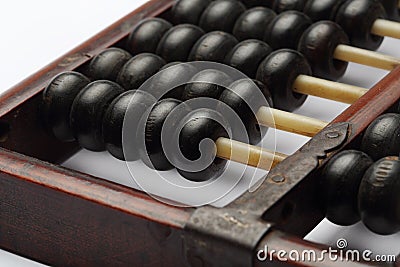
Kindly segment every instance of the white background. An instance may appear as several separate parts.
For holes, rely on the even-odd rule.
[[[65,2],[45,0],[32,1],[24,0],[14,0],[2,5],[0,12],[0,31],[1,35],[0,50],[0,93],[6,90],[73,48],[118,19],[142,4],[143,0],[128,1],[90,0],[84,1],[72,0]],[[351,247],[356,247],[362,249],[372,249],[377,253],[396,254],[400,252],[400,234],[389,237],[380,237],[369,232],[361,225],[343,228],[335,226],[327,222],[323,222],[307,239],[333,245],[340,238],[347,238]],[[298,113],[326,120],[331,120],[348,106],[315,98],[310,98],[306,105],[300,109]],[[386,73],[367,67],[352,65],[342,81],[364,87],[370,87]],[[277,151],[285,153],[292,153],[308,140],[302,137],[285,133],[279,133],[277,141]],[[21,258],[0,250],[0,266],[38,266],[39,264]],[[388,39],[381,48],[382,52],[400,57],[400,50],[398,49],[400,42]],[[111,163],[99,170],[100,174],[94,172],[93,168],[85,171],[105,177],[109,176],[106,170],[115,163],[108,155],[99,155],[96,159]],[[79,169],[77,160],[72,159],[67,165]],[[87,157],[87,161],[94,160],[92,156],[83,151],[79,157]]]

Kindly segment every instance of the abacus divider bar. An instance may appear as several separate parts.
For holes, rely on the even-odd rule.
[[[347,61],[369,66],[390,71],[392,70],[400,64],[400,59],[379,53],[371,51],[350,46],[346,45],[338,45],[334,53],[334,58],[344,61]]]
[[[310,76],[304,75],[299,75],[296,79],[294,83],[292,88],[294,92],[309,95],[311,95],[340,102],[349,104],[353,104],[369,90],[364,88],[356,86],[331,81]]]
[[[379,36],[386,37],[390,37],[398,39],[400,39],[400,23],[388,20],[381,19],[377,19],[374,23],[371,29],[371,33],[372,33]]]
[[[254,167],[270,171],[269,170],[274,167],[285,159],[287,155],[267,150],[260,147],[254,146],[244,143],[232,140],[227,138],[221,137],[216,140],[217,157],[248,165]]]
[[[256,115],[259,123],[261,125],[274,128],[285,131],[311,137],[315,136],[319,132],[329,124],[324,121],[300,115],[271,108],[265,107],[261,107]]]

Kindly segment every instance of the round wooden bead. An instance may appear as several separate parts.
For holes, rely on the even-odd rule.
[[[212,118],[216,115],[212,110],[201,109],[191,114],[190,118],[182,128],[179,134],[179,141],[182,154],[187,159],[193,161],[199,160],[200,157],[207,158],[214,158],[213,162],[206,168],[201,171],[193,172],[177,169],[180,174],[187,179],[196,182],[200,182],[210,180],[219,177],[225,169],[227,161],[221,158],[215,157],[215,146],[207,146],[204,150],[204,145],[201,153],[199,148],[202,140],[206,139],[210,139],[214,141],[221,137],[228,137],[227,133],[220,123]]]
[[[173,167],[166,156],[163,149],[161,135],[164,123],[167,118],[172,111],[181,103],[179,100],[171,99],[165,99],[158,102],[153,106],[151,111],[148,116],[145,126],[145,131],[144,135],[145,141],[145,149],[139,149],[139,151],[142,161],[149,167],[156,170],[163,171],[172,169]]]
[[[285,11],[293,10],[302,11],[305,5],[306,1],[304,0],[275,0],[273,5],[273,9],[278,13],[281,13]]]
[[[205,34],[203,30],[195,25],[187,24],[182,24],[174,27],[169,30],[164,36],[161,40],[158,46],[157,50],[157,54],[161,57],[167,62],[180,61],[187,61],[191,50],[196,42],[200,39],[199,38]]]
[[[255,7],[244,12],[237,20],[234,27],[233,31],[233,35],[240,41],[251,39],[255,39],[262,40],[264,39],[265,31],[272,20],[276,17],[276,13],[272,10],[268,8],[262,7]]]
[[[124,89],[117,84],[111,81],[100,80],[91,83],[79,92],[74,101],[71,109],[70,118],[70,124],[75,136],[78,141],[80,146],[92,151],[103,151],[105,147],[102,130],[102,124],[104,115],[106,110],[112,101],[120,94],[124,92]]]
[[[189,61],[209,61],[223,63],[226,56],[230,51],[238,42],[236,38],[232,35],[221,31],[215,31],[204,35],[199,39],[192,49],[189,57]]]
[[[52,79],[52,80],[43,92],[41,110],[43,120],[46,128],[50,134],[54,135],[57,139],[65,142],[74,140],[73,130],[70,127],[70,113],[72,104],[77,95],[84,87],[90,83],[90,80],[82,74],[75,72],[63,72]]]
[[[274,50],[284,48],[297,49],[299,39],[300,39],[303,33],[312,23],[312,22],[305,14],[298,11],[287,11],[278,15],[270,24],[268,28],[264,39]]]
[[[201,97],[205,97],[214,99],[218,99],[221,94],[232,81],[232,80],[228,75],[221,71],[214,69],[207,69],[202,71],[201,71],[192,77],[192,78],[186,86],[182,96],[182,100],[184,101],[192,99]]]
[[[143,53],[135,56],[126,63],[121,70],[118,76],[117,80],[118,84],[119,84],[127,90],[139,89],[142,84],[152,76],[158,72],[166,63],[162,58],[154,54],[147,53]]]
[[[142,114],[156,102],[149,94],[139,90],[131,90],[120,95],[112,101],[105,113],[103,120],[103,136],[106,149],[115,157],[120,160],[133,161],[139,159],[139,155],[137,152],[139,146],[136,142],[135,134],[141,119]],[[129,131],[133,137],[125,139],[123,145],[123,131]],[[129,124],[124,124],[127,112],[134,115],[129,116]],[[124,152],[124,147],[129,146],[129,149]]]
[[[295,93],[292,88],[296,78],[300,75],[311,75],[311,69],[305,57],[300,53],[294,50],[287,49],[283,49],[271,53],[259,66],[257,74],[257,80],[261,81],[271,92],[275,108],[291,112],[300,107],[308,97],[306,95]]]
[[[178,0],[172,8],[172,21],[175,25],[180,24],[187,23],[191,24],[198,25],[200,20],[201,15],[211,2],[211,0]]]
[[[308,0],[305,5],[303,11],[313,22],[324,20],[331,20],[331,21],[335,20],[335,18],[340,7],[346,0]]]
[[[386,13],[383,7],[379,1],[361,0],[346,1],[340,8],[338,12],[335,20],[344,30],[348,34],[351,44],[358,47],[370,50],[376,50],[381,44],[384,38],[371,33],[371,29],[373,24],[377,19],[386,18]]]
[[[268,45],[265,42],[253,39],[249,39],[241,42],[235,46],[227,56],[225,60],[225,64],[237,69],[243,73],[247,76],[255,79],[258,67],[263,59],[264,59],[272,52],[272,48]]]
[[[132,57],[128,52],[122,49],[113,47],[114,48],[109,48],[103,51],[92,59],[89,65],[89,77],[93,80],[105,80],[116,81],[118,75],[120,71],[127,61],[131,59]]]
[[[385,9],[389,19],[395,21],[400,21],[400,16],[399,1],[397,0],[380,0],[381,3]]]
[[[253,145],[260,143],[260,142],[267,132],[268,128],[260,126],[257,119],[256,114],[261,107],[266,106],[272,107],[272,99],[269,91],[261,82],[248,79],[241,79],[233,83],[225,90],[224,90],[219,99],[223,103],[231,108],[240,118],[247,131],[247,137],[242,140],[235,137],[235,140],[244,142],[248,142]],[[260,94],[264,96],[264,99],[260,98]],[[261,91],[262,94],[254,91]]]
[[[273,4],[274,0],[241,0],[241,1],[245,6],[249,8],[253,7],[257,7],[261,6],[271,8]]]
[[[230,33],[232,33],[234,25],[239,17],[247,8],[240,2],[236,0],[217,0],[210,3],[203,13],[200,19],[199,26],[207,32],[216,31],[218,30]]]
[[[338,45],[343,44],[348,44],[349,42],[347,35],[339,25],[330,21],[322,21],[315,23],[306,30],[299,42],[298,51],[302,53],[306,57],[312,68],[314,76],[331,80],[337,80],[344,75],[348,66],[348,62],[335,59],[334,56],[335,51]]]
[[[146,19],[139,23],[130,34],[128,38],[127,45],[127,50],[134,55],[141,53],[147,52],[151,53],[155,53],[158,45],[161,39],[164,35],[172,26],[170,23],[163,19],[159,18],[149,18],[151,19]]]
[[[399,155],[400,151],[400,114],[394,113],[389,113],[381,116],[376,119],[367,129],[362,139],[361,144],[361,150],[371,156],[374,160],[378,160],[384,157],[388,156],[392,156]]]
[[[186,85],[195,74],[197,70],[192,64],[177,62],[173,62],[164,66],[151,80],[149,90],[144,90],[153,95],[156,99],[165,98],[172,98],[180,100],[184,91]],[[175,86],[180,83],[182,85]]]
[[[385,235],[396,234],[400,229],[400,161],[398,157],[383,158],[371,166],[365,174],[360,186],[358,197],[360,213],[363,223],[372,231],[378,234]]]
[[[372,159],[366,154],[360,151],[354,150],[346,150],[348,151],[343,151],[334,156],[326,165],[322,173],[322,192],[326,207],[326,217],[333,223],[340,225],[347,226],[352,225],[360,221],[360,216],[358,208],[358,192],[361,181],[366,171],[373,163]]]

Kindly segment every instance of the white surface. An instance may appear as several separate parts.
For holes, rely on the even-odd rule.
[[[73,0],[66,2],[62,2],[46,0],[32,1],[13,0],[3,5],[0,11],[0,31],[3,37],[0,46],[1,69],[0,90],[4,91],[65,53],[138,6],[145,1],[141,0],[129,1],[111,1],[101,0],[81,1]],[[379,237],[367,231],[363,226],[359,225],[344,228],[335,226],[327,222],[323,222],[308,238],[311,240],[328,244],[334,244],[340,238],[348,239],[351,247],[368,248],[379,253],[400,253],[400,234],[389,237]],[[83,151],[80,155],[71,160],[66,164],[77,169],[83,168],[88,172],[103,177],[112,177],[124,180],[123,176],[119,172],[125,165],[113,159],[105,153],[90,153]],[[325,120],[331,120],[348,106],[331,101],[311,98],[297,113]],[[370,87],[383,76],[385,72],[366,67],[352,65],[343,80],[344,81],[359,86]],[[291,154],[309,139],[300,136],[279,132],[277,138],[277,151]],[[20,258],[8,253],[0,251],[0,266],[38,266],[38,264]],[[400,42],[388,39],[382,47],[381,51],[394,55],[400,56],[399,46]],[[80,160],[85,157],[85,164]],[[107,162],[107,164],[99,164],[99,162]]]

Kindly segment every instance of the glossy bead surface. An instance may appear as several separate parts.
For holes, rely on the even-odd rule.
[[[338,11],[340,7],[346,0],[308,0],[305,5],[303,11],[313,22],[324,20],[329,20],[334,21]]]
[[[63,72],[52,79],[52,80],[45,89],[42,95],[41,113],[44,124],[49,133],[55,136],[58,140],[65,141],[73,141],[74,137],[73,132],[70,126],[70,113],[73,101],[81,90],[89,84],[90,80],[83,75],[77,72]]]
[[[295,50],[285,49],[273,51],[260,65],[257,74],[257,80],[261,81],[270,90],[275,108],[291,112],[300,107],[308,97],[306,95],[295,93],[292,88],[295,81],[299,75],[311,75],[311,68],[303,55]]]
[[[138,149],[138,145],[136,142],[136,132],[142,116],[148,108],[150,108],[155,101],[150,95],[142,91],[136,90],[128,91],[120,95],[112,101],[105,113],[103,120],[103,135],[106,149],[115,157],[120,160],[133,161],[139,159],[139,154],[135,153]],[[129,131],[128,135],[132,135],[132,138],[125,138],[123,144],[123,131]],[[129,112],[129,123],[124,125],[124,121],[126,118],[127,112]],[[128,145],[129,149],[124,151],[124,147],[126,148]]]
[[[205,139],[210,139],[215,142],[219,137],[228,137],[227,133],[220,123],[218,123],[214,118],[216,113],[210,110],[202,109],[191,114],[190,118],[184,125],[179,134],[179,141],[182,154],[188,160],[194,161],[199,160],[200,157],[207,159],[209,158],[213,159],[212,163],[201,171],[196,171],[182,170],[178,169],[178,172],[185,178],[192,181],[197,182],[205,181],[219,177],[225,169],[226,164],[226,160],[214,156],[216,155],[215,146],[213,145],[202,146],[202,151],[199,149],[201,141]],[[197,163],[193,162],[193,170],[197,167]],[[204,163],[201,160],[200,163]]]
[[[139,149],[140,156],[144,163],[149,167],[156,170],[163,171],[172,169],[173,167],[167,158],[164,152],[162,142],[162,138],[161,136],[164,123],[167,118],[172,111],[181,103],[179,100],[171,99],[165,99],[156,103],[152,108],[150,112],[146,121],[145,128],[144,139],[145,137],[145,150]]]
[[[200,19],[199,26],[207,32],[216,31],[218,30],[226,32],[231,33],[236,22],[239,17],[247,8],[239,1],[233,0],[217,0],[211,2],[205,10],[202,15]]]
[[[157,54],[161,57],[167,62],[182,61],[187,61],[191,50],[196,42],[200,39],[199,38],[205,34],[203,30],[195,25],[187,24],[182,24],[174,27],[167,31],[161,40],[158,46],[157,50]]]
[[[400,231],[400,161],[398,157],[383,158],[371,166],[365,174],[360,187],[358,197],[362,221],[370,230],[378,234],[385,235],[389,235],[394,234]]]
[[[267,7],[271,8],[273,4],[274,0],[241,0],[241,1],[245,6],[249,8],[254,7],[258,7],[260,6]]]
[[[400,14],[399,1],[397,0],[380,0],[380,1],[383,6],[384,7],[389,19],[395,21],[400,21]]]
[[[379,1],[363,0],[346,1],[340,8],[338,12],[335,20],[344,30],[348,34],[351,44],[358,47],[370,50],[375,50],[379,48],[384,38],[371,33],[372,25],[378,19],[387,17],[386,12]]]
[[[175,25],[186,23],[198,25],[201,16],[204,11],[211,2],[211,0],[178,0],[172,8],[172,20]]]
[[[250,39],[254,39],[263,40],[264,38],[265,32],[271,21],[276,17],[276,13],[272,10],[268,8],[262,7],[255,7],[244,12],[237,20],[234,27],[233,31],[233,35],[240,41]]]
[[[131,33],[128,38],[127,45],[127,50],[134,55],[141,53],[147,52],[151,53],[155,53],[158,45],[161,39],[164,35],[173,25],[163,19],[159,18],[151,18],[144,20],[137,25]]]
[[[132,57],[128,52],[122,49],[112,47],[114,48],[109,48],[103,51],[93,58],[90,63],[89,68],[89,77],[93,80],[105,80],[116,81],[118,74],[127,61],[131,59]]]
[[[394,156],[399,155],[400,151],[400,114],[394,113],[389,113],[381,116],[376,119],[367,129],[362,139],[361,144],[361,150],[371,156],[374,160],[378,160],[384,157],[389,156]]]
[[[256,116],[256,114],[261,107],[272,107],[272,99],[269,91],[263,84],[257,81],[253,81],[250,79],[244,79],[236,81],[228,87],[220,96],[219,100],[231,108],[240,118],[247,131],[245,138],[235,137],[235,140],[248,143],[255,145],[259,143],[266,134],[268,129],[259,125]]]
[[[305,14],[298,11],[287,11],[278,15],[270,24],[266,32],[264,39],[273,49],[288,48],[293,49],[297,49],[299,39],[300,39],[304,31],[311,25],[311,21]]]
[[[243,73],[247,76],[251,78],[255,78],[257,71],[258,67],[263,59],[264,60],[272,51],[272,48],[268,45],[265,42],[253,39],[254,40],[246,40],[241,42],[233,48],[227,56],[225,60],[225,64],[237,69]]]
[[[347,150],[339,153],[329,160],[322,173],[322,181],[321,192],[325,202],[326,210],[326,217],[333,223],[340,225],[347,226],[352,225],[360,221],[360,216],[358,208],[358,199],[357,197],[361,181],[366,171],[373,163],[372,159],[366,154],[360,151],[354,150]]]
[[[200,97],[205,97],[209,98],[218,99],[221,94],[232,81],[228,75],[221,71],[214,69],[208,69],[201,71],[192,77],[192,78],[186,86],[182,96],[183,101]]]
[[[109,81],[100,80],[91,83],[79,92],[74,101],[71,109],[70,118],[71,127],[77,140],[78,140],[80,146],[92,151],[102,151],[106,148],[103,140],[102,125],[104,115],[106,110],[112,101],[120,94],[124,92],[124,89],[117,84]]]
[[[335,59],[334,56],[335,51],[338,45],[343,44],[348,44],[349,42],[347,35],[339,25],[330,21],[323,21],[315,23],[306,30],[299,42],[298,51],[302,53],[306,57],[312,68],[314,76],[325,79],[333,80],[337,80],[343,76],[346,71],[348,66],[348,62]]]
[[[277,13],[281,13],[285,11],[293,10],[302,11],[305,5],[306,1],[307,0],[275,0],[273,6],[273,8]]]
[[[197,42],[192,49],[189,57],[189,61],[209,61],[223,63],[227,54],[229,53],[238,42],[236,38],[232,35],[221,31],[215,31],[204,35]]]
[[[121,70],[118,76],[117,80],[118,84],[119,84],[127,90],[132,90],[139,89],[142,84],[152,76],[158,72],[166,63],[162,58],[154,54],[147,53],[143,53],[135,56],[126,63]]]

